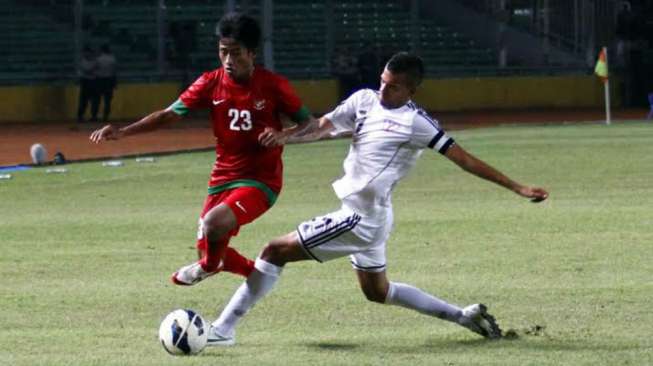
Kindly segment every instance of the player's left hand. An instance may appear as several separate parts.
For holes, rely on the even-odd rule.
[[[258,140],[261,145],[267,147],[281,146],[285,144],[286,137],[282,132],[269,127],[266,127],[264,131],[258,136]]]
[[[97,143],[108,140],[116,140],[122,137],[122,134],[119,129],[110,124],[108,124],[97,130],[92,133],[89,138],[92,142]]]
[[[549,194],[546,190],[542,188],[534,187],[523,186],[516,192],[520,195],[531,200],[531,202],[536,203],[541,202],[547,199]]]

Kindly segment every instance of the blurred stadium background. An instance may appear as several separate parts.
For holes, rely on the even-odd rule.
[[[653,91],[653,0],[390,0],[386,1],[352,0],[303,1],[289,0],[0,0],[0,29],[3,35],[0,69],[0,122],[7,132],[9,124],[29,122],[54,122],[72,124],[76,116],[78,92],[78,67],[83,46],[99,47],[107,42],[118,59],[118,88],[114,94],[111,118],[115,120],[132,120],[170,104],[186,86],[202,72],[218,67],[215,32],[216,21],[228,10],[248,12],[259,19],[265,33],[259,54],[260,63],[290,78],[309,107],[316,113],[326,112],[352,87],[366,84],[367,72],[376,80],[385,59],[398,50],[413,50],[426,60],[428,77],[415,100],[435,113],[476,113],[490,110],[528,120],[523,111],[553,111],[559,114],[555,119],[567,120],[601,118],[603,103],[603,86],[592,73],[600,47],[608,46],[613,107],[644,119],[648,109],[647,94]],[[573,115],[581,110],[593,112],[582,116]],[[4,133],[3,144],[11,134]]]
[[[578,0],[327,0],[0,0],[0,276],[5,280],[0,291],[0,365],[208,365],[311,365],[653,365],[651,294],[653,290],[653,144],[653,123],[626,121],[647,118],[647,94],[653,92],[652,1]],[[520,338],[488,344],[459,328],[400,310],[367,304],[358,291],[347,261],[321,266],[305,263],[286,269],[278,291],[251,313],[238,336],[239,347],[205,351],[200,357],[173,359],[161,349],[155,334],[162,316],[175,308],[193,308],[210,320],[242,280],[228,275],[189,290],[170,284],[168,274],[195,257],[194,241],[200,202],[206,196],[206,177],[215,158],[213,137],[206,116],[199,114],[172,127],[136,137],[94,145],[87,138],[100,123],[77,124],[78,68],[82,47],[109,43],[118,60],[118,83],[110,121],[122,124],[169,105],[199,73],[218,66],[214,31],[217,20],[230,8],[251,13],[261,20],[266,35],[259,62],[287,76],[313,112],[320,113],[334,106],[342,95],[339,80],[362,85],[359,59],[376,81],[383,58],[398,50],[411,49],[425,58],[429,75],[416,99],[449,129],[472,123],[573,122],[569,125],[470,129],[451,133],[466,149],[518,179],[550,189],[551,198],[536,207],[508,192],[466,175],[433,153],[423,157],[415,171],[396,189],[396,228],[388,251],[392,277],[461,304],[485,300],[506,330]],[[269,238],[293,229],[298,222],[336,207],[330,183],[340,172],[348,141],[335,140],[285,149],[285,190],[272,210],[240,233],[234,244],[251,258]],[[71,160],[120,158],[124,167],[106,167],[99,162],[29,168],[31,144],[43,143],[50,161],[58,150]],[[604,127],[603,83],[592,73],[601,46],[609,47],[614,125]],[[204,152],[169,156],[144,165],[126,156],[209,148]],[[342,72],[354,68],[353,82]]]

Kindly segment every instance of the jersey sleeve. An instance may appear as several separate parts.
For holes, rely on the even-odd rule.
[[[277,75],[275,82],[277,86],[277,95],[279,102],[280,110],[289,117],[293,122],[298,123],[308,120],[310,113],[309,109],[304,105],[303,105],[301,100],[287,79]]]
[[[208,108],[210,105],[210,99],[211,91],[210,89],[214,83],[209,73],[204,73],[180,95],[180,96],[169,108],[179,115],[186,115],[191,109]]]
[[[435,150],[444,155],[450,147],[455,143],[454,139],[447,135],[444,130],[440,127],[438,122],[430,117],[427,113],[422,110],[419,110],[414,117],[412,134],[411,135],[411,142],[421,148],[427,148]]]
[[[345,100],[340,103],[335,109],[325,115],[324,117],[331,121],[336,129],[337,133],[352,131],[354,130],[358,102],[360,98],[360,94],[365,91],[361,90],[353,94]]]
[[[184,116],[188,114],[189,110],[189,108],[185,106],[185,104],[178,98],[175,102],[165,109],[167,110],[171,110],[175,113],[180,116]]]

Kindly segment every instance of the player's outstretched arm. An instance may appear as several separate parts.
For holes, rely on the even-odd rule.
[[[266,128],[259,136],[259,143],[266,147],[295,143],[299,143],[316,141],[321,139],[328,135],[334,128],[333,124],[327,118],[323,117],[318,120],[311,116],[307,121],[286,129],[282,131],[278,131],[271,128]]]
[[[455,144],[448,149],[444,155],[464,170],[482,178],[500,185],[526,198],[530,198],[532,202],[540,202],[544,200],[548,197],[548,192],[542,188],[525,186],[518,183],[512,180],[494,168],[477,158],[467,152],[461,147]]]
[[[149,132],[156,130],[166,125],[180,120],[182,117],[172,110],[171,109],[167,109],[154,112],[147,116],[136,122],[121,128],[118,128],[110,124],[103,127],[91,133],[89,139],[96,144],[106,140],[116,140],[131,135]]]

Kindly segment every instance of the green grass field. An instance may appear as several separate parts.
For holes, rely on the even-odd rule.
[[[155,164],[137,164],[132,158],[119,168],[105,168],[98,162],[68,165],[68,174],[46,174],[43,168],[15,173],[13,179],[0,181],[0,364],[5,365],[427,365],[653,365],[653,310],[653,126],[641,122],[609,126],[583,125],[537,127],[506,127],[452,132],[463,147],[521,182],[543,186],[551,191],[550,200],[537,205],[465,173],[437,154],[426,152],[411,175],[394,191],[395,231],[388,245],[388,275],[393,280],[411,283],[455,304],[486,302],[504,330],[513,329],[519,338],[490,342],[462,328],[400,308],[368,303],[360,292],[347,258],[323,264],[308,262],[289,265],[275,291],[251,311],[238,330],[236,347],[209,349],[195,357],[173,357],[164,352],[157,339],[158,323],[171,310],[182,307],[195,309],[211,322],[242,280],[224,273],[191,288],[176,287],[169,282],[171,272],[195,259],[194,238],[213,152],[160,157]],[[292,230],[298,222],[339,207],[329,183],[339,176],[348,141],[342,140],[286,147],[285,189],[275,207],[259,220],[244,228],[232,244],[254,257],[267,239]]]

